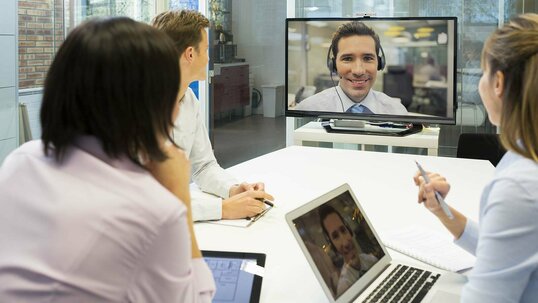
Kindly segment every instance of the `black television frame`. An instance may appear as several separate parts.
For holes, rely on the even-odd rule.
[[[420,17],[379,17],[361,16],[359,17],[323,17],[301,18],[286,18],[285,35],[285,87],[287,97],[289,87],[288,75],[289,27],[289,22],[298,21],[306,22],[309,21],[338,21],[342,22],[349,21],[381,21],[385,20],[390,21],[399,21],[406,20],[410,21],[419,20],[451,20],[454,22],[453,47],[454,60],[452,92],[453,98],[452,117],[430,116],[419,116],[375,114],[355,114],[335,112],[312,111],[290,110],[286,96],[284,104],[285,117],[300,117],[319,118],[326,122],[331,119],[354,120],[379,121],[384,121],[400,123],[409,123],[421,128],[423,124],[431,124],[456,125],[456,114],[458,106],[457,83],[458,55],[457,57],[458,45],[458,22],[457,17],[450,16]],[[389,133],[385,135],[404,135],[410,132],[399,134]]]

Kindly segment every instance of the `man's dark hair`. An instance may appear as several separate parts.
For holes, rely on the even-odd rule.
[[[341,38],[353,36],[370,36],[374,39],[375,43],[375,50],[379,61],[379,55],[381,46],[380,43],[380,39],[373,29],[366,25],[362,22],[358,21],[353,21],[340,25],[333,35],[331,43],[332,53],[336,59],[338,52],[338,43]]]
[[[318,212],[319,213],[320,223],[323,231],[325,235],[333,245],[332,240],[325,227],[324,222],[325,218],[334,213],[337,214],[340,219],[345,227],[347,228],[351,235],[353,233],[351,229],[338,211],[333,207],[329,205],[323,205]]]
[[[165,34],[150,26],[124,17],[90,20],[75,28],[68,36],[59,49],[46,77],[43,100],[40,114],[45,155],[52,152],[57,161],[61,162],[66,150],[79,135],[91,135],[100,140],[107,155],[114,158],[124,154],[138,164],[141,156],[149,160],[161,161],[167,158],[160,146],[160,142],[166,137],[171,141],[170,129],[173,125],[172,114],[176,104],[180,80],[179,57],[173,43]]]

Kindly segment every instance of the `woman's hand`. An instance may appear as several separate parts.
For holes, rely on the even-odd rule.
[[[449,206],[450,209],[455,218],[449,219],[440,206],[440,205],[435,196],[435,191],[439,192],[444,199],[450,190],[450,185],[444,177],[438,174],[428,172],[426,173],[430,181],[427,185],[420,172],[417,172],[413,178],[415,183],[419,187],[418,198],[418,202],[424,204],[426,208],[432,212],[454,236],[456,240],[463,234],[466,224],[467,218],[455,209]]]
[[[424,203],[425,207],[437,216],[441,216],[445,215],[440,206],[440,205],[435,196],[435,191],[438,191],[444,199],[446,197],[450,189],[450,185],[447,181],[446,178],[436,173],[426,172],[427,175],[430,181],[427,185],[425,181],[420,172],[417,172],[414,177],[415,184],[419,187],[418,198],[418,203]]]
[[[162,148],[168,158],[162,162],[154,161],[149,162],[145,166],[155,179],[182,201],[185,205],[187,209],[187,222],[191,237],[191,252],[193,258],[201,258],[202,256],[197,243],[194,231],[192,217],[191,201],[189,188],[190,178],[190,163],[185,153],[174,145],[169,143],[164,145]]]
[[[161,184],[180,199],[187,207],[190,211],[190,194],[189,190],[190,176],[190,163],[183,151],[171,144],[165,144],[163,150],[168,158],[162,162],[152,161],[145,165],[148,170],[154,177]]]

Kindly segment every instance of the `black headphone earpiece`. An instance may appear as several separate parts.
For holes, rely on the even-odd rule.
[[[380,71],[384,69],[386,63],[385,56],[383,48],[379,44],[379,52],[377,56],[378,58],[378,65],[377,70]]]
[[[326,63],[328,68],[331,73],[337,73],[336,63],[336,59],[332,52],[333,48],[333,44],[331,44],[328,50],[327,57],[327,63]],[[379,51],[377,55],[378,63],[377,70],[380,71],[384,69],[386,63],[384,51],[380,44],[379,45]]]
[[[337,72],[336,65],[336,59],[332,54],[332,47],[333,45],[331,44],[328,51],[327,56],[327,66],[329,70],[331,73],[335,73]]]

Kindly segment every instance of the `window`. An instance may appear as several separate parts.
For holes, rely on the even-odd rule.
[[[64,39],[66,32],[87,18],[99,16],[127,16],[140,21],[149,22],[155,14],[156,0],[19,0],[18,5],[19,33],[19,89],[39,88],[43,86],[46,73],[58,48]]]

